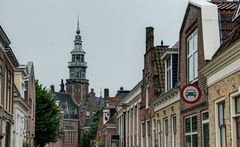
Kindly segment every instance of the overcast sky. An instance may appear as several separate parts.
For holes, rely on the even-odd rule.
[[[35,76],[44,86],[48,87],[53,83],[58,91],[59,89],[60,80],[69,78],[68,62],[70,61],[70,53],[73,48],[73,42],[75,35],[77,20],[79,14],[81,35],[83,42],[83,48],[86,52],[86,60],[88,65],[87,76],[90,82],[89,88],[94,88],[98,96],[101,88],[110,88],[110,95],[115,95],[116,91],[122,86],[126,89],[132,89],[142,78],[142,74],[145,45],[145,27],[150,26],[154,26],[155,41],[155,45],[160,44],[161,39],[166,44],[171,46],[175,44],[179,36],[179,31],[188,1],[186,0],[0,0],[0,24],[11,41],[11,46],[20,64],[25,64],[29,61],[33,61],[35,68]]]

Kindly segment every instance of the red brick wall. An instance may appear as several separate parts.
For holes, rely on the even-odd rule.
[[[201,17],[201,10],[193,5],[189,4],[184,19],[180,33],[180,44],[179,59],[180,59],[179,70],[180,84],[181,88],[184,84],[188,83],[187,62],[187,39],[190,34],[195,30],[197,29],[198,35],[198,69],[202,68],[206,63],[204,59],[203,39]],[[202,124],[201,113],[208,108],[207,99],[207,93],[206,77],[204,77],[202,73],[198,72],[198,84],[200,89],[202,93],[202,96],[199,101],[195,104],[190,105],[185,103],[181,101],[181,123],[183,127],[182,126],[181,133],[181,146],[185,146],[184,141],[185,141],[184,134],[184,118],[189,115],[193,114],[197,114],[198,124],[198,145],[201,146],[202,144],[202,136],[201,132],[202,128]]]

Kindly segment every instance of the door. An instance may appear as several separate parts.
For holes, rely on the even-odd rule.
[[[237,130],[237,147],[240,147],[240,117],[238,117],[236,122],[237,128],[236,126]]]

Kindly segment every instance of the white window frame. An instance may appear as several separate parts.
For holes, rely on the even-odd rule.
[[[209,112],[207,111],[203,111],[202,114],[202,136],[203,140],[202,138],[203,142],[202,140],[202,146],[205,147],[204,144],[204,135],[203,130],[204,132],[203,128],[203,125],[208,123],[209,125],[209,117],[207,120],[203,120],[203,114],[208,113],[209,116]],[[210,137],[210,130],[209,132],[209,139]],[[208,146],[210,147],[210,145]],[[210,142],[209,141],[209,143],[210,143]]]
[[[150,127],[151,123],[150,125],[150,120],[147,120],[146,123],[146,134],[145,132],[146,140],[146,146],[144,147],[149,147],[150,139],[150,135],[151,134],[150,130],[151,132]]]
[[[220,137],[219,123],[218,108],[219,103],[224,102],[225,104],[225,97],[224,97],[222,98],[221,98],[215,101],[215,119],[216,117],[215,122],[215,126],[216,140],[216,146],[221,147],[222,147],[220,143],[220,139],[221,135]],[[226,112],[225,114],[225,119],[226,117]],[[225,128],[225,132],[226,132],[226,126]],[[227,138],[226,133],[225,134],[225,138],[226,136]],[[224,111],[226,108],[225,106]],[[226,142],[226,138],[225,139]]]
[[[137,113],[136,120],[137,118],[136,123],[137,121],[136,125],[137,129],[136,132],[137,130],[137,136],[136,134],[137,138],[137,147],[139,144],[139,118],[138,120],[139,116],[139,106],[140,104],[138,102],[137,107]]]
[[[157,134],[158,138],[158,147],[161,147],[161,123],[159,119],[157,122],[158,136]]]
[[[197,120],[198,122],[198,118],[197,114],[193,114],[193,115],[188,116],[184,118],[184,138],[185,142],[184,143],[186,147],[186,136],[192,135],[191,136],[191,147],[194,147],[192,143],[193,143],[192,140],[193,140],[192,137],[194,135],[198,135],[198,131],[197,133],[198,129],[194,132],[192,130],[192,118],[195,116],[197,116]],[[186,119],[189,119],[187,118],[191,118],[190,121],[190,133],[186,133],[185,130],[186,132],[186,128],[185,123]]]
[[[188,80],[189,82],[193,82],[193,81],[197,80],[198,76],[198,34],[197,29],[193,31],[194,32],[190,34],[187,39],[187,66],[188,76]],[[192,43],[192,48],[194,49],[190,50],[189,47],[189,42],[192,41],[193,45]],[[191,61],[188,60],[192,58],[192,70],[190,70],[190,64],[189,64]],[[197,42],[195,46],[195,41],[197,41]],[[196,40],[193,38],[196,37]]]
[[[166,92],[172,89],[172,54],[168,56],[165,60],[165,90]],[[168,65],[168,60],[171,60],[169,61],[170,65]],[[170,76],[169,74],[170,72]]]
[[[155,132],[156,128],[154,127],[156,127],[155,122],[155,118],[153,118],[152,121],[152,146],[155,146]]]
[[[164,129],[163,127],[164,133],[163,131],[164,139],[164,147],[168,147],[168,133],[169,135],[168,129],[169,125],[168,124],[169,121],[168,118],[164,118],[163,123],[163,125]],[[166,127],[166,125],[167,125],[167,126]],[[166,131],[166,129],[167,129],[167,130]]]
[[[141,147],[144,147],[144,137],[145,139],[144,130],[145,129],[144,126],[145,122],[141,122]]]
[[[239,86],[239,90],[236,92],[230,95],[230,100],[231,108],[230,106],[231,110],[231,120],[232,118],[231,125],[231,131],[232,129],[231,133],[232,141],[232,146],[237,146],[237,139],[236,137],[237,135],[236,128],[237,130],[236,125],[236,118],[239,117],[240,117],[240,114],[236,114],[236,106],[235,104],[236,100],[235,102],[236,97],[240,97],[240,88]]]
[[[171,136],[172,141],[171,139],[172,143],[172,147],[176,147],[176,143],[177,129],[177,119],[176,115],[173,115],[171,118],[172,122],[171,125],[172,123],[171,129],[172,127],[172,133],[171,131],[172,134],[172,138]],[[175,128],[176,126],[175,130],[176,129],[174,133],[174,122],[173,121],[175,117]]]

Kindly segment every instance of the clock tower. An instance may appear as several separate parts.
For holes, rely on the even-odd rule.
[[[74,43],[74,48],[71,52],[71,60],[68,64],[69,72],[69,79],[66,80],[66,93],[70,94],[77,104],[80,104],[82,100],[82,99],[86,97],[88,93],[88,89],[89,81],[90,80],[86,79],[86,74],[87,64],[85,61],[85,52],[82,48],[82,41],[80,33],[79,24],[79,19],[77,23],[77,28]]]

